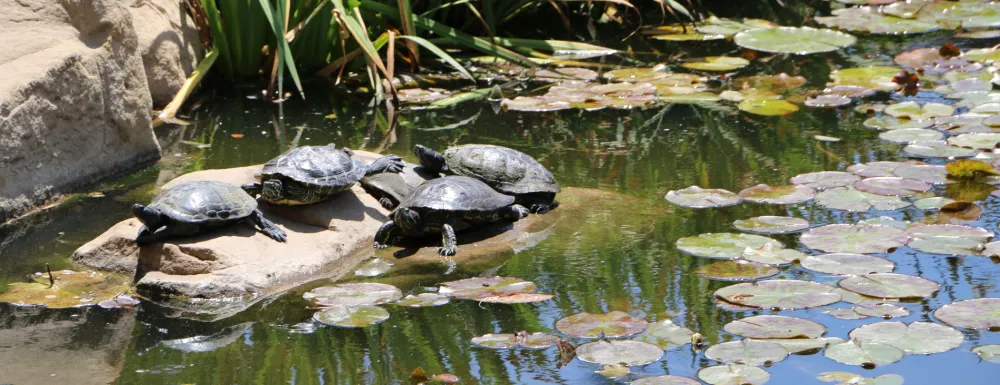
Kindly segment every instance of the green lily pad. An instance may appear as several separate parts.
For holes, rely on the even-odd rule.
[[[863,211],[867,211],[872,208],[879,210],[894,210],[910,206],[909,202],[903,200],[898,197],[878,195],[856,190],[853,186],[846,187],[838,187],[822,191],[815,196],[815,203],[825,208],[858,212]]]
[[[798,250],[781,248],[771,243],[768,243],[759,248],[754,248],[746,247],[740,258],[744,260],[765,265],[774,266],[785,265],[793,263],[807,256]]]
[[[798,232],[807,229],[810,225],[808,221],[804,219],[784,216],[759,216],[746,219],[736,220],[733,224],[734,228],[746,232],[758,234],[786,234]]]
[[[808,256],[800,260],[802,267],[814,271],[822,273],[838,275],[858,275],[872,273],[883,273],[892,272],[895,267],[895,263],[883,258],[861,254],[839,253],[833,253],[810,256]]]
[[[757,315],[730,322],[723,327],[725,331],[747,338],[764,339],[819,338],[828,331],[826,327],[816,322],[800,318],[774,315]]]
[[[396,305],[411,307],[430,307],[441,306],[450,303],[450,297],[435,293],[422,293],[417,295],[408,295],[402,299],[396,301]]]
[[[798,111],[799,107],[784,100],[745,100],[739,103],[737,107],[741,110],[752,114],[766,116],[783,116]]]
[[[936,23],[919,20],[908,19],[885,15],[879,12],[877,8],[867,7],[858,7],[833,10],[831,16],[818,16],[814,18],[818,23],[830,27],[835,27],[843,30],[865,32],[876,34],[899,35],[931,32],[940,28]]]
[[[327,325],[348,328],[361,328],[371,326],[383,322],[389,318],[389,312],[380,307],[363,305],[365,306],[335,306],[324,309],[315,313],[313,319],[316,321]]]
[[[668,319],[650,324],[648,328],[642,333],[635,336],[633,340],[649,343],[657,346],[664,350],[681,347],[689,343],[694,332],[687,328],[675,324]]]
[[[785,73],[781,73],[776,75],[760,75],[738,78],[733,80],[733,86],[740,90],[751,89],[756,89],[769,91],[775,93],[780,94],[793,89],[801,87],[806,83],[806,79],[801,76],[792,76]]]
[[[693,208],[709,208],[731,206],[740,203],[743,199],[738,195],[730,191],[722,189],[706,189],[696,186],[691,186],[681,190],[671,190],[666,194],[665,199],[669,202],[679,206]]]
[[[873,368],[879,366],[891,364],[900,360],[905,354],[902,350],[891,345],[850,340],[844,343],[828,346],[824,352],[824,356],[838,362],[849,365],[858,365],[867,368]]]
[[[779,248],[784,247],[781,243],[770,238],[750,234],[728,233],[707,233],[696,236],[679,238],[676,244],[678,250],[695,256],[719,259],[739,259],[742,255],[746,248],[758,249],[769,243]]]
[[[923,120],[943,116],[951,116],[954,112],[954,107],[945,104],[937,103],[926,103],[922,105],[913,101],[908,101],[890,105],[884,111],[884,113],[899,119]]]
[[[700,41],[721,40],[726,38],[726,36],[721,34],[708,34],[702,33],[690,29],[685,32],[677,33],[659,34],[651,35],[650,38],[659,40],[674,41]]]
[[[782,96],[771,91],[751,88],[739,91],[729,90],[721,92],[719,95],[720,99],[736,102],[741,102],[745,100],[775,100],[782,99]]]
[[[861,178],[850,173],[835,171],[823,171],[801,174],[791,178],[789,182],[793,184],[806,186],[818,190],[822,190],[836,187],[849,186],[860,180]]]
[[[971,133],[967,134],[962,134],[948,139],[947,142],[949,145],[983,150],[991,150],[995,148],[1000,141],[1000,133]]]
[[[699,370],[697,374],[700,379],[708,384],[717,385],[731,385],[735,384],[744,385],[761,385],[766,383],[770,380],[770,375],[766,370],[753,366],[738,364],[732,365],[723,365],[707,367]]]
[[[916,161],[899,162],[893,161],[875,161],[866,163],[852,165],[847,168],[847,171],[862,177],[884,177],[897,176],[892,172],[897,168],[906,165],[924,165],[927,163]]]
[[[996,49],[986,48],[982,48],[978,49],[972,49],[967,51],[963,53],[963,57],[970,60],[986,63],[993,62],[1000,59],[1000,50]]]
[[[1000,330],[1000,298],[980,298],[960,301],[949,304],[942,307],[934,312],[934,316],[941,321],[949,325],[960,328],[975,329]]]
[[[742,68],[750,64],[750,61],[740,57],[713,56],[694,60],[683,63],[682,67],[690,69],[705,71],[730,71]]]
[[[907,324],[900,322],[879,322],[854,329],[849,334],[851,338],[857,341],[890,345],[902,350],[907,354],[931,354],[945,352],[956,348],[964,342],[964,338],[961,332],[950,327],[928,322],[915,322]]]
[[[817,338],[803,338],[781,339],[767,339],[766,341],[780,345],[791,354],[800,354],[802,355],[815,353],[829,345],[842,343],[845,340],[835,337],[821,337]]]
[[[946,158],[964,158],[973,156],[977,154],[977,150],[953,146],[944,141],[925,141],[923,142],[911,143],[902,150],[909,155],[913,156],[935,158],[935,157]]]
[[[631,373],[631,369],[625,364],[619,363],[620,364],[606,365],[602,365],[602,370],[596,371],[594,372],[609,378],[616,378],[623,377]]]
[[[399,289],[391,285],[376,283],[346,283],[333,286],[326,286],[313,289],[303,294],[303,298],[319,306],[351,306],[374,305],[393,302],[401,298],[402,294]]]
[[[738,305],[767,309],[802,309],[823,306],[840,301],[841,297],[834,287],[820,283],[796,280],[769,280],[752,283],[742,283],[718,289],[714,295],[721,300]]]
[[[9,284],[6,290],[0,294],[0,302],[4,302],[24,306],[43,306],[53,309],[95,305],[103,301],[116,298],[120,294],[131,291],[127,278],[96,271],[83,271],[79,272],[68,270],[51,272],[55,283],[50,282],[48,274],[36,273],[31,276],[31,282],[20,282]]]
[[[813,188],[801,185],[770,186],[765,184],[759,184],[742,190],[738,193],[744,200],[757,203],[772,204],[795,204],[805,202],[812,199],[817,194]]]
[[[677,87],[669,89],[659,88],[657,92],[657,100],[665,103],[686,104],[697,104],[715,102],[721,100],[720,96],[711,92],[701,91],[694,88],[686,87]]]
[[[934,254],[957,255],[978,255],[985,248],[985,244],[994,234],[990,231],[977,227],[958,225],[944,224],[940,225],[913,226],[908,232],[911,238],[907,246],[916,250]]]
[[[774,53],[788,53],[800,55],[815,53],[835,51],[854,44],[857,40],[853,35],[828,29],[819,29],[807,27],[780,27],[778,28],[765,28],[753,29],[737,33],[734,37],[734,42],[741,47],[758,51]]]
[[[659,360],[662,356],[663,350],[657,346],[643,342],[627,340],[614,340],[612,341],[596,341],[587,343],[576,347],[576,356],[583,361],[604,365],[613,365],[621,363],[625,363],[629,366],[639,366],[648,364]]]
[[[878,225],[866,225],[832,224],[813,228],[801,235],[800,242],[808,248],[833,253],[855,253],[859,254],[874,253],[882,253],[902,246],[910,239],[906,231],[893,227]]]
[[[832,82],[836,85],[858,86],[876,90],[890,91],[895,90],[898,86],[892,80],[901,69],[894,67],[885,67],[874,66],[870,67],[863,67],[843,69],[833,71],[830,75]]]
[[[701,385],[701,382],[688,377],[684,377],[671,375],[662,375],[660,376],[646,377],[633,381],[631,385]]]
[[[864,126],[871,129],[882,130],[892,130],[907,129],[926,128],[934,125],[936,121],[930,120],[922,120],[900,119],[887,115],[881,115],[883,116],[873,117],[868,119],[863,122]]]
[[[493,349],[507,349],[517,347],[522,347],[530,349],[545,349],[554,345],[559,339],[558,337],[544,333],[537,332],[529,334],[523,331],[515,334],[488,334],[481,336],[472,338],[471,342],[476,345]]]
[[[994,363],[1000,363],[1000,344],[995,344],[993,345],[983,345],[975,347],[970,351],[976,354],[984,361]]]
[[[973,31],[958,33],[954,36],[958,38],[979,39],[992,39],[1000,37],[1000,30],[985,30],[981,31]]]
[[[745,340],[727,342],[713,345],[706,349],[704,353],[706,358],[716,360],[728,364],[737,364],[735,363],[757,366],[779,362],[788,357],[788,351],[781,346],[775,343],[761,340]]]
[[[371,277],[382,275],[392,269],[393,263],[382,258],[377,258],[377,257],[369,260],[359,266],[354,272],[356,276]]]
[[[849,104],[853,101],[851,98],[841,95],[821,94],[807,99],[803,102],[807,107],[828,108],[832,108],[841,107]]]
[[[860,315],[870,317],[877,317],[885,319],[904,317],[909,315],[911,313],[905,308],[896,304],[873,301],[866,301],[854,306],[851,310]]]
[[[508,110],[530,112],[549,112],[563,110],[572,108],[572,104],[568,101],[547,99],[542,97],[523,96],[519,96],[513,99],[502,99],[501,106]]]
[[[994,241],[984,245],[984,249],[981,253],[981,255],[989,257],[993,257],[995,256],[1000,257],[1000,241]]]
[[[930,190],[932,186],[919,180],[896,177],[874,177],[864,179],[855,183],[854,188],[860,191],[886,196],[911,196],[926,192]]]
[[[613,311],[608,313],[594,314],[583,312],[557,320],[556,327],[560,332],[571,336],[583,338],[598,338],[602,336],[610,338],[628,337],[645,331],[648,327],[647,321],[633,317],[625,312]]]
[[[472,278],[443,283],[438,292],[453,298],[474,300],[482,302],[507,303],[515,303],[536,302],[549,299],[551,295],[530,293],[538,287],[534,283],[513,277],[493,277]]]
[[[837,385],[903,385],[905,379],[901,376],[896,374],[887,374],[869,378],[861,375],[847,372],[823,372],[816,378],[825,382],[837,382]]]
[[[780,272],[777,268],[762,264],[740,260],[733,261],[729,260],[723,260],[699,267],[697,270],[699,276],[709,279],[725,281],[751,281],[776,275]]]
[[[925,129],[912,129],[897,129],[884,132],[879,135],[880,139],[896,143],[906,143],[906,144],[914,142],[938,140],[942,139],[944,136],[940,131]]]
[[[944,184],[949,183],[948,174],[944,166],[934,165],[903,165],[893,170],[893,174],[898,177],[916,180],[931,184]]]
[[[957,201],[952,199],[943,197],[932,197],[926,198],[919,199],[913,202],[914,206],[922,210],[935,210],[939,209],[944,206]]]
[[[471,342],[476,345],[492,349],[509,349],[517,346],[517,337],[513,334],[486,334],[486,335],[475,337],[471,339]]]
[[[867,296],[879,298],[924,298],[932,296],[940,287],[938,283],[921,277],[892,273],[872,273],[868,274],[847,277],[838,282],[839,286],[844,289]]]

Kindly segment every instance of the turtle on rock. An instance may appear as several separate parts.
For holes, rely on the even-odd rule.
[[[529,208],[531,212],[541,214],[549,211],[558,205],[554,200],[555,196],[560,190],[560,186],[551,173],[534,158],[516,150],[500,146],[471,144],[448,148],[443,155],[419,144],[413,150],[422,165],[430,171],[470,177],[480,180],[501,193],[515,196],[517,203]]]
[[[424,183],[428,180],[440,177],[440,175],[429,171],[424,167],[404,162],[404,167],[402,171],[398,173],[382,173],[370,175],[365,177],[360,180],[360,184],[369,194],[378,199],[381,205],[388,210],[392,210],[396,206],[415,188]]]
[[[196,181],[178,185],[162,192],[154,198],[147,207],[136,203],[133,207],[133,213],[143,224],[138,233],[136,242],[141,245],[160,241],[171,236],[194,235],[210,229],[247,221],[252,222],[267,236],[279,242],[285,242],[286,238],[285,232],[267,219],[258,208],[256,200],[249,196],[239,186],[217,181]]]
[[[259,196],[270,203],[284,205],[298,205],[316,203],[350,188],[363,177],[386,172],[399,173],[403,167],[401,157],[394,155],[387,155],[377,159],[367,166],[361,162],[351,158],[352,152],[348,149],[337,149],[331,144],[326,146],[305,146],[290,150],[265,163],[261,173],[261,182],[242,185],[243,189],[252,196]]]
[[[514,197],[500,193],[479,180],[463,176],[446,176],[441,178],[430,180],[413,190],[399,206],[390,213],[390,221],[385,222],[377,231],[374,237],[374,245],[376,249],[387,247],[399,237],[420,237],[430,233],[441,233],[443,246],[438,249],[438,253],[444,256],[454,256],[458,248],[455,232],[482,225],[503,220],[518,220],[526,216],[529,212],[527,208],[514,203]]]

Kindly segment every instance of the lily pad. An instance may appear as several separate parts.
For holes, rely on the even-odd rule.
[[[858,225],[882,225],[896,228],[905,230],[909,228],[912,224],[910,221],[900,220],[885,216],[881,216],[879,217],[871,218],[863,220],[858,222]]]
[[[609,342],[601,340],[587,343],[576,347],[576,351],[577,357],[583,361],[593,363],[604,365],[613,365],[621,363],[625,363],[629,366],[639,366],[648,364],[659,360],[662,356],[663,350],[656,346],[645,342],[626,340],[614,340]]]
[[[766,116],[783,116],[798,111],[799,107],[785,100],[745,100],[739,103],[737,107],[741,110],[752,114]]]
[[[672,74],[665,65],[659,65],[654,67],[628,68],[618,69],[606,72],[602,75],[606,79],[615,82],[647,82],[668,77]]]
[[[836,85],[858,86],[876,90],[890,91],[895,90],[898,86],[892,80],[901,69],[894,67],[885,67],[874,66],[870,67],[863,67],[843,69],[833,71],[830,75],[832,82]]]
[[[925,128],[933,126],[936,122],[933,120],[922,120],[900,119],[887,115],[881,115],[883,116],[873,117],[868,119],[863,122],[864,126],[871,129],[882,130],[891,130],[908,129]]]
[[[907,316],[911,313],[905,308],[896,304],[873,301],[866,301],[856,305],[851,309],[857,314],[869,317],[877,317],[885,319],[903,317]]]
[[[972,49],[967,51],[963,53],[963,57],[967,59],[976,61],[986,63],[992,62],[1000,59],[1000,50],[996,49],[988,48],[981,48],[979,49]]]
[[[842,95],[823,94],[808,98],[804,102],[805,105],[810,107],[825,108],[832,108],[841,107],[850,104],[853,100],[850,98]]]
[[[326,286],[313,289],[303,294],[303,298],[310,301],[319,306],[349,306],[374,305],[392,302],[402,297],[401,291],[397,288],[391,285],[376,283],[347,283],[333,286]]]
[[[701,385],[701,382],[691,378],[671,375],[662,375],[660,376],[646,377],[633,381],[631,385]]]
[[[940,131],[925,129],[911,128],[909,129],[897,129],[884,132],[879,135],[880,139],[895,143],[909,143],[923,141],[941,140],[944,136]]]
[[[760,340],[745,340],[734,341],[713,345],[706,349],[704,353],[707,358],[730,364],[736,363],[757,366],[779,362],[788,356],[788,351],[784,349],[781,345],[771,342]]]
[[[382,258],[377,258],[377,257],[369,260],[359,266],[355,271],[355,276],[372,277],[381,275],[391,270],[393,263]]]
[[[915,322],[907,324],[900,322],[880,322],[863,326],[850,331],[850,337],[857,341],[890,345],[902,350],[907,354],[928,354],[941,353],[958,347],[965,341],[961,332],[950,327],[928,322]]]
[[[913,120],[922,120],[929,119],[941,116],[951,116],[954,112],[954,107],[945,104],[930,102],[922,105],[913,101],[908,101],[890,105],[884,111],[884,113],[899,119],[907,118]]]
[[[835,317],[839,319],[846,320],[855,320],[860,319],[869,318],[869,316],[863,315],[855,312],[853,308],[838,308],[824,311],[824,313]]]
[[[690,69],[705,71],[730,71],[745,67],[750,64],[750,61],[740,57],[713,56],[694,60],[683,63],[682,67]]]
[[[921,277],[892,273],[872,273],[868,274],[847,277],[838,282],[839,286],[847,290],[867,296],[879,298],[922,298],[931,296],[941,287],[938,283]]]
[[[944,306],[934,312],[934,316],[941,321],[954,327],[972,329],[1000,330],[1000,298],[979,298],[955,302]]]
[[[929,198],[924,198],[916,200],[913,204],[913,206],[922,210],[934,210],[939,209],[944,206],[957,201],[949,198],[939,197],[931,197]]]
[[[631,372],[630,368],[626,364],[618,363],[620,364],[607,365],[603,365],[601,370],[594,372],[609,378],[616,378],[623,377],[627,375]]]
[[[842,343],[845,340],[835,337],[821,337],[817,338],[803,338],[781,339],[767,339],[766,341],[775,343],[782,346],[787,351],[791,354],[802,354],[802,355],[815,353],[829,345]]]
[[[396,304],[401,306],[414,307],[430,307],[441,306],[450,303],[450,297],[435,293],[422,293],[417,295],[408,295],[402,299],[398,300]]]
[[[518,346],[530,349],[544,349],[553,346],[559,339],[558,337],[544,333],[537,332],[529,334],[523,331],[515,334],[488,334],[481,336],[472,338],[471,343],[484,347],[494,349],[506,349],[513,348]]]
[[[945,184],[951,182],[947,179],[948,174],[944,166],[934,165],[903,165],[893,170],[893,174],[898,177],[916,180],[931,184]]]
[[[774,315],[757,315],[730,322],[723,327],[725,331],[747,338],[766,339],[815,338],[821,337],[828,329],[824,326],[816,322],[800,318]]]
[[[800,260],[802,267],[814,271],[822,273],[838,275],[858,275],[872,273],[883,273],[892,272],[895,267],[895,263],[883,258],[861,254],[837,253],[831,253],[812,256],[808,256]]]
[[[676,243],[678,250],[695,256],[719,259],[739,259],[742,255],[746,248],[758,249],[769,243],[778,248],[784,247],[781,243],[770,238],[751,234],[729,233],[707,233],[696,236],[680,238]]]
[[[313,319],[318,322],[328,325],[349,328],[361,328],[371,326],[383,322],[389,318],[389,312],[382,308],[377,306],[335,306],[324,309],[315,313]]]
[[[703,208],[722,207],[735,205],[741,202],[742,198],[737,194],[727,190],[721,189],[704,189],[698,186],[691,186],[681,190],[673,190],[668,192],[664,198],[669,202],[679,206],[693,208]]]
[[[867,7],[857,7],[832,10],[832,16],[818,16],[814,18],[820,24],[845,30],[871,33],[876,34],[898,35],[931,32],[940,28],[936,23],[919,20],[902,18],[881,14],[877,8]]]
[[[824,352],[824,356],[838,362],[849,365],[858,365],[869,369],[879,366],[891,364],[900,360],[905,354],[902,350],[891,345],[850,340],[844,343],[828,346]]]
[[[512,277],[494,277],[472,278],[443,283],[439,289],[438,293],[454,298],[474,300],[484,302],[511,303],[535,302],[549,299],[552,295],[544,294],[538,295],[530,293],[537,288],[535,283]]]
[[[1000,141],[1000,133],[970,133],[968,134],[962,134],[948,139],[947,142],[949,145],[983,150],[993,150]]]
[[[567,80],[575,80],[592,81],[597,79],[600,75],[595,71],[590,69],[582,68],[565,67],[563,68],[545,69],[534,72],[535,77],[550,81]]]
[[[957,255],[978,255],[985,248],[985,244],[994,234],[990,231],[977,227],[958,225],[943,224],[937,225],[916,226],[908,230],[911,239],[906,246],[916,250],[934,254]]]
[[[17,305],[30,306],[43,306],[53,309],[95,305],[105,300],[114,299],[120,294],[130,291],[127,278],[94,271],[83,271],[79,272],[68,270],[51,272],[55,283],[50,282],[48,274],[36,273],[31,276],[31,282],[20,282],[9,284],[6,290],[0,294],[0,301]]]
[[[721,300],[739,305],[767,309],[802,309],[823,306],[840,301],[841,297],[834,287],[820,283],[796,280],[769,280],[752,283],[742,283],[718,289],[714,295]]]
[[[872,208],[879,210],[894,210],[910,206],[909,202],[903,200],[898,197],[884,196],[856,190],[852,185],[847,187],[838,187],[822,191],[816,195],[815,200],[818,205],[826,208],[859,212],[860,211],[867,211]]]
[[[633,317],[627,313],[619,311],[613,311],[608,313],[594,314],[583,312],[557,320],[556,327],[560,332],[571,336],[583,338],[598,338],[602,336],[610,338],[628,337],[645,331],[648,327],[648,321]]]
[[[995,344],[993,345],[983,345],[975,347],[971,351],[976,354],[984,361],[994,363],[1000,363],[1000,344]]]
[[[734,41],[738,46],[758,51],[774,53],[790,53],[800,55],[815,53],[835,51],[854,44],[857,40],[853,35],[828,29],[819,29],[807,27],[780,27],[778,28],[765,28],[753,29],[737,33],[734,37]]]
[[[852,185],[861,178],[850,173],[835,171],[823,171],[801,174],[791,178],[789,182],[793,184],[806,186],[818,190]]]
[[[895,56],[894,60],[897,64],[914,69],[922,67],[936,60],[943,59],[938,48],[919,48],[914,50],[901,53]]]
[[[813,188],[801,185],[771,186],[764,184],[760,184],[755,186],[744,189],[739,192],[740,197],[751,202],[769,204],[792,204],[801,203],[810,200],[817,194]]]
[[[734,228],[746,232],[760,234],[786,234],[793,233],[807,229],[810,225],[808,221],[800,218],[781,216],[760,216],[746,219],[736,220],[733,224]]]
[[[759,248],[753,248],[747,247],[741,255],[740,259],[765,265],[776,266],[790,264],[803,258],[807,255],[795,249],[786,249],[775,245],[771,243],[768,243]]]
[[[699,276],[709,279],[725,281],[750,281],[773,276],[778,274],[780,270],[774,267],[762,264],[739,260],[734,261],[724,260],[702,266],[697,269]]]
[[[812,249],[833,253],[855,253],[859,254],[874,253],[882,253],[902,246],[910,239],[906,231],[892,227],[880,225],[865,225],[833,224],[810,229],[799,238],[802,244]]]
[[[633,340],[649,343],[657,346],[664,350],[680,347],[690,343],[691,337],[694,333],[692,330],[675,324],[668,319],[650,324],[648,328],[642,333],[637,335]]]
[[[933,158],[937,157],[944,158],[964,158],[973,156],[977,154],[977,150],[953,146],[944,141],[925,141],[923,142],[911,143],[902,150],[909,155],[921,157],[926,157]]]
[[[716,385],[730,385],[734,384],[745,385],[761,385],[766,383],[770,380],[770,375],[766,370],[753,366],[738,364],[732,365],[723,365],[707,367],[699,370],[697,374],[699,378],[709,384]]]
[[[471,342],[476,345],[492,349],[509,349],[517,346],[517,337],[513,334],[486,334],[486,335],[475,337],[471,339]]]
[[[837,385],[903,385],[905,379],[901,376],[896,374],[887,374],[869,378],[861,375],[847,372],[823,372],[816,378],[825,382],[837,382]]]
[[[740,90],[753,89],[765,90],[780,94],[793,89],[801,87],[806,83],[806,79],[801,76],[792,76],[785,73],[781,73],[776,75],[760,75],[738,78],[733,80],[733,86]]]
[[[828,136],[820,135],[815,135],[812,137],[818,141],[825,142],[840,142],[841,140],[840,138]]]
[[[892,172],[900,166],[916,164],[917,165],[924,165],[927,163],[916,161],[901,162],[891,161],[876,161],[865,163],[852,165],[847,168],[847,171],[862,177],[882,177],[897,176]],[[897,130],[889,131],[890,133]]]
[[[855,183],[854,188],[860,191],[886,196],[913,196],[930,190],[932,186],[919,180],[896,177],[875,177],[864,179]]]

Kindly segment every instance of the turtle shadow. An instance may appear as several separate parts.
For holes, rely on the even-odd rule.
[[[278,205],[262,202],[259,206],[266,216],[274,221],[283,225],[288,225],[295,223],[318,227],[327,229],[333,221],[345,221],[360,222],[370,217],[382,222],[387,221],[388,217],[377,208],[367,205],[357,194],[359,189],[351,189],[328,199],[314,204],[290,206]]]
[[[489,240],[502,235],[514,229],[516,222],[497,222],[459,232],[456,235],[458,246],[458,254],[462,254],[462,245],[471,245]],[[427,253],[437,255],[437,248],[441,247],[442,243],[442,236],[438,233],[433,233],[422,237],[405,237],[394,245],[402,248],[393,253],[394,257],[399,259],[409,257],[418,254],[423,254]]]

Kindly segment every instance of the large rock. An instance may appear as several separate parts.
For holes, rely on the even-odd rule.
[[[4,41],[4,49],[0,51],[0,223],[60,194],[117,174],[128,172],[147,165],[159,157],[160,152],[151,127],[150,111],[152,106],[132,19],[125,2],[114,0],[51,1],[47,0],[0,0],[0,41]]]
[[[203,48],[198,30],[191,18],[183,8],[183,2],[179,0],[145,0],[135,2],[130,8],[138,38],[138,42],[146,77],[153,103],[156,108],[161,108],[171,101],[203,56]]]

